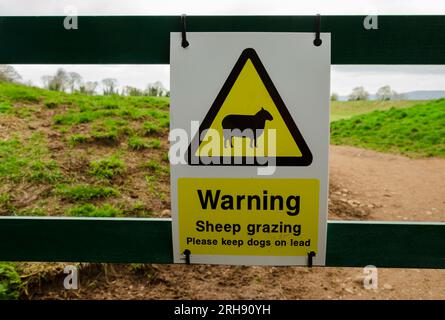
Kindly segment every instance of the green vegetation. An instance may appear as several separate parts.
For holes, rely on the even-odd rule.
[[[45,96],[46,90],[29,87],[17,85],[12,83],[2,83],[0,94],[0,101],[2,100],[8,102],[15,103],[13,102],[30,103],[36,103],[41,100],[42,94]]]
[[[115,156],[110,156],[112,157],[102,159],[95,161],[90,162],[90,174],[91,174],[99,178],[106,179],[111,179],[115,177],[124,173],[126,169],[123,161]]]
[[[143,134],[146,135],[152,135],[160,132],[161,129],[159,125],[155,123],[150,121],[147,121],[143,123]]]
[[[147,139],[135,136],[134,137],[130,137],[128,140],[128,145],[131,149],[136,150],[148,149],[149,148],[159,149],[161,144],[159,140],[157,139]]]
[[[161,147],[161,143],[160,140],[157,139],[153,139],[149,141],[149,147],[156,149],[159,149]]]
[[[59,96],[60,93],[51,92],[46,90],[37,88],[20,85],[12,83],[4,82],[0,82],[0,106],[2,103],[6,103],[12,106],[16,103],[25,104],[33,103],[37,103],[43,100],[52,96]]]
[[[68,215],[82,217],[115,217],[121,214],[121,210],[118,209],[109,204],[105,204],[99,207],[92,204],[86,204],[78,206],[72,208],[68,211]]]
[[[65,114],[61,114],[54,116],[53,120],[56,125],[62,124],[67,125],[71,125],[92,122],[96,120],[103,120],[120,118],[124,120],[149,119],[158,119],[164,123],[169,116],[168,112],[160,109],[153,109],[153,105],[148,104],[144,105],[144,102],[153,100],[153,98],[147,97],[96,96],[84,96],[75,94],[71,96],[74,100],[73,103],[79,107],[70,109]],[[165,108],[167,105],[160,104],[157,108]],[[131,98],[138,98],[138,102]],[[134,104],[130,103],[133,100]]]
[[[115,188],[89,185],[83,184],[71,186],[65,185],[60,185],[56,187],[57,193],[62,199],[74,202],[75,201],[87,201],[89,200],[106,198],[119,195],[119,192]]]
[[[50,109],[54,109],[58,107],[59,106],[58,102],[52,101],[48,101],[44,103],[45,106]]]
[[[82,134],[74,134],[69,137],[69,141],[72,146],[79,144],[88,142],[90,138],[88,135]]]
[[[377,110],[388,110],[391,108],[405,108],[420,104],[423,102],[415,101],[400,100],[380,101],[365,101],[362,100],[358,101],[331,101],[331,113],[330,118],[331,122],[370,112]]]
[[[170,172],[169,167],[164,166],[159,163],[159,162],[153,160],[149,160],[145,165],[148,169],[155,173],[168,173]]]
[[[146,167],[155,172],[160,171],[162,168],[161,163],[160,165],[157,161],[151,160],[149,161],[145,164]]]
[[[15,214],[17,216],[47,216],[47,215],[46,211],[41,208],[29,208],[18,211],[16,211]]]
[[[12,105],[8,103],[4,102],[5,103],[0,103],[0,114],[5,114],[10,112],[12,108]]]
[[[116,144],[125,137],[130,139],[138,133],[143,136],[158,134],[168,130],[169,124],[169,114],[168,110],[169,98],[163,97],[133,96],[128,97],[115,95],[107,96],[91,96],[78,93],[70,94],[63,92],[51,91],[10,83],[0,83],[0,114],[9,114],[24,118],[32,118],[35,112],[45,109],[60,110],[52,118],[54,128],[70,135],[65,139],[71,147],[85,143],[99,143]],[[160,142],[146,143],[136,143],[136,149],[145,148],[159,148]],[[82,132],[77,131],[77,126],[82,126]],[[130,144],[136,141],[132,139]]]
[[[128,140],[128,145],[131,149],[136,150],[140,150],[144,149],[149,148],[149,144],[147,140],[148,139],[141,138],[136,136],[134,137],[130,137]]]
[[[11,214],[16,212],[16,209],[12,203],[12,199],[13,200],[10,194],[6,193],[0,193],[0,212],[3,212],[7,214]]]
[[[20,291],[22,284],[21,280],[19,275],[15,269],[13,264],[9,263],[0,263],[0,300],[8,300],[19,299]]]
[[[23,179],[30,181],[42,183],[46,182],[51,183],[61,179],[62,175],[55,161],[48,159],[48,150],[45,144],[45,140],[41,134],[34,134],[29,138],[21,138],[16,137],[4,140],[0,140],[0,178],[4,178],[16,181]]]
[[[441,99],[423,104],[401,109],[392,108],[388,110],[384,111],[377,110],[366,114],[355,116],[349,119],[336,121],[331,124],[331,143],[336,144],[344,144],[373,149],[379,151],[400,153],[410,156],[436,156],[445,157],[445,99]]]
[[[123,214],[126,216],[149,217],[153,214],[153,211],[151,209],[147,208],[145,204],[139,201],[138,201],[131,207],[123,211]]]

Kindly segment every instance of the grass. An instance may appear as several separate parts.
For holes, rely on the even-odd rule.
[[[103,130],[99,129],[92,132],[90,138],[91,138],[96,141],[100,142],[111,143],[117,143],[119,140],[119,136],[120,136],[117,130]]]
[[[13,264],[0,262],[0,300],[14,300],[19,298],[21,288],[22,284],[20,277],[15,268]]]
[[[3,212],[7,214],[11,214],[16,212],[16,208],[15,207],[12,203],[13,200],[11,195],[7,193],[0,193],[0,212]]]
[[[59,125],[70,125],[94,122],[95,120],[114,119],[132,120],[143,119],[158,119],[162,128],[168,122],[169,115],[167,110],[153,109],[153,107],[137,107],[128,103],[131,97],[122,97],[118,96],[114,98],[114,104],[106,103],[106,99],[111,99],[110,97],[92,96],[89,101],[83,100],[73,102],[79,107],[69,109],[67,113],[55,115],[53,119],[54,124]],[[149,98],[140,97],[143,102]]]
[[[47,108],[56,108],[61,105],[67,105],[71,104],[73,100],[71,96],[63,93],[45,90],[40,88],[31,87],[12,83],[0,82],[0,105],[11,105],[7,113],[20,115],[20,107],[24,105],[28,106],[35,105],[42,103]]]
[[[97,141],[110,142],[118,142],[120,138],[131,133],[132,129],[128,125],[128,121],[124,120],[114,119],[107,119],[98,122],[92,126],[93,131],[92,131],[90,136],[93,140]]]
[[[0,114],[5,114],[10,113],[10,112],[12,109],[12,105],[6,102],[2,102],[4,103],[0,103]]]
[[[151,135],[159,133],[161,131],[161,127],[156,123],[151,121],[147,121],[143,123],[143,128],[142,128],[144,136],[145,135]]]
[[[146,167],[155,172],[161,171],[162,169],[162,165],[158,162],[153,160],[149,160],[145,165]]]
[[[69,140],[71,146],[73,146],[84,143],[88,142],[90,140],[90,136],[89,135],[81,134],[74,134],[70,136],[68,140]]]
[[[73,202],[78,201],[86,201],[96,199],[102,199],[120,195],[119,194],[118,190],[112,187],[106,187],[98,186],[83,184],[71,186],[67,185],[60,185],[56,187],[56,192],[62,199]]]
[[[150,170],[155,173],[166,173],[168,174],[170,172],[169,167],[161,165],[158,161],[150,160],[148,162],[143,165]]]
[[[149,207],[148,209],[145,203],[139,201],[134,204],[134,205],[127,209],[122,212],[125,216],[147,217],[148,217],[152,216],[153,212]]]
[[[42,97],[41,93],[46,93],[45,90],[24,86],[20,86],[10,83],[2,83],[0,91],[0,100],[5,100],[9,102],[32,103],[36,103],[40,101]]]
[[[440,99],[423,104],[399,109],[393,108],[384,111],[378,110],[331,123],[331,143],[351,145],[386,152],[398,153],[413,157],[429,157],[434,156],[445,157],[445,99]]]
[[[149,97],[97,96],[88,96],[80,94],[70,94],[45,90],[43,89],[8,83],[0,83],[0,114],[12,114],[24,119],[32,118],[37,111],[44,109],[49,109],[57,111],[52,117],[52,124],[63,133],[71,133],[70,137],[66,141],[72,146],[88,142],[107,142],[116,143],[123,138],[135,135],[136,131],[144,135],[151,135],[166,132],[169,126],[169,98]],[[83,132],[76,132],[77,127],[84,125]]]
[[[352,117],[358,115],[363,114],[377,110],[388,110],[391,108],[405,108],[420,104],[420,101],[415,101],[401,100],[399,101],[331,101],[331,109],[330,118],[331,122]]]
[[[112,156],[110,157],[90,162],[90,174],[98,178],[105,179],[112,179],[118,176],[123,174],[126,170],[124,162],[116,156]]]
[[[161,145],[161,144],[160,140],[156,139],[150,139],[142,138],[137,136],[133,136],[128,139],[128,145],[130,149],[135,150],[139,150],[151,148],[155,149],[159,149]]]
[[[59,103],[55,101],[47,101],[43,104],[48,108],[51,109],[54,109],[58,107],[59,105]]]
[[[23,138],[15,137],[10,139],[0,140],[0,178],[4,178],[9,180],[16,181],[23,179],[31,182],[44,183],[52,183],[62,179],[62,174],[56,162],[48,158],[49,151],[46,146],[46,142],[41,134],[34,134],[28,138]]]
[[[122,211],[109,204],[105,204],[101,206],[96,206],[92,204],[83,204],[85,205],[76,206],[72,208],[68,211],[68,215],[72,216],[83,217],[115,217],[121,215]]]
[[[19,211],[15,211],[15,215],[18,216],[47,216],[47,212],[43,209],[41,208],[36,207],[32,208],[27,208]]]
[[[31,162],[30,167],[31,171],[30,173],[29,180],[38,182],[43,183],[45,182],[50,183],[56,182],[62,179],[62,175],[55,161],[51,160],[36,160]]]

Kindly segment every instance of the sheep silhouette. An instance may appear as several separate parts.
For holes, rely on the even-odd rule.
[[[226,142],[230,140],[230,146],[233,147],[233,137],[243,137],[250,138],[250,147],[257,147],[257,138],[260,137],[264,130],[266,121],[269,120],[269,121],[274,120],[272,116],[268,111],[262,108],[256,114],[252,115],[244,115],[234,114],[228,115],[222,119],[222,123],[224,139],[224,149],[226,146]]]

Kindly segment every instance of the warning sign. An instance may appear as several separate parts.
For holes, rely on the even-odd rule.
[[[204,164],[228,165],[264,164],[263,157],[276,157],[276,165],[297,165],[306,166],[312,162],[312,155],[308,147],[256,52],[253,48],[248,48],[243,51],[211,107],[189,147],[188,154],[190,164],[203,164],[199,158],[207,159]]]
[[[212,254],[216,252],[220,254],[266,256],[285,256],[306,255],[308,251],[317,252],[318,224],[318,201],[319,181],[315,179],[268,179],[180,178],[178,182],[179,202],[179,218],[180,250],[189,250],[196,254]]]
[[[314,33],[201,33],[187,32],[187,39],[190,44],[187,48],[181,47],[181,33],[171,33],[170,62],[170,126],[171,200],[173,255],[175,263],[236,264],[256,265],[307,265],[310,258],[314,265],[324,265],[326,250],[328,177],[330,74],[330,34],[321,34],[322,46],[314,46]]]

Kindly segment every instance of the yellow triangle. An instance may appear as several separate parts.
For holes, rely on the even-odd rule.
[[[242,158],[251,158],[260,156],[275,157],[282,160],[280,165],[309,165],[312,161],[312,156],[308,147],[277,91],[255,51],[251,49],[244,50],[211,108],[199,130],[201,138],[197,147],[189,150],[189,161],[191,156],[198,158],[225,158],[229,157]],[[236,134],[234,130],[239,130]]]

